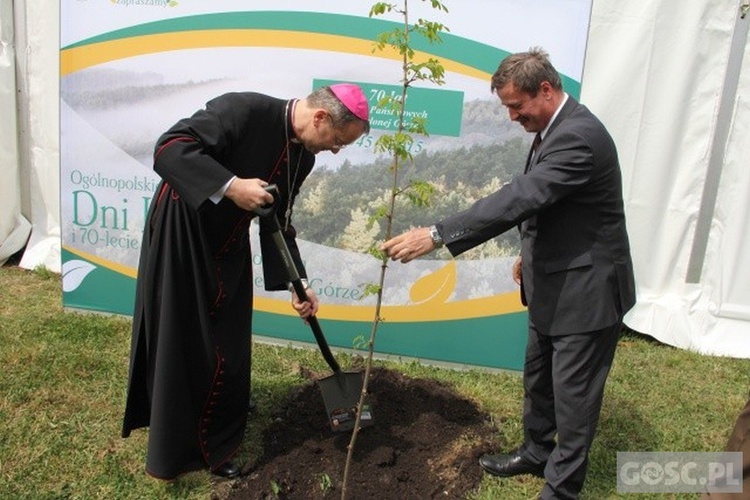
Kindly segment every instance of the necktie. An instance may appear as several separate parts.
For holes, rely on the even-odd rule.
[[[523,173],[527,173],[536,154],[536,151],[541,142],[541,134],[537,133],[532,143],[532,146],[529,152],[527,159],[526,165]]]
[[[532,143],[532,149],[534,152],[535,153],[537,149],[541,142],[541,133],[537,133]]]

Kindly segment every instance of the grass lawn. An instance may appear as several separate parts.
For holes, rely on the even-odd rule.
[[[120,438],[129,357],[130,319],[62,311],[60,276],[41,270],[32,272],[9,266],[0,268],[0,499],[206,499],[222,493],[209,474],[197,471],[168,484],[148,477],[144,471],[147,431],[137,431],[128,439]],[[750,386],[750,360],[704,356],[658,344],[638,335],[627,334],[622,337],[607,387],[598,434],[591,455],[587,481],[582,497],[589,499],[619,498],[616,489],[616,451],[717,451],[723,448],[734,421],[748,397]],[[456,371],[409,363],[379,362],[413,377],[431,377],[449,382],[460,393],[476,401],[497,423],[500,441],[517,445],[522,437],[521,420],[522,384],[520,374],[476,370]],[[295,385],[304,383],[299,366],[322,371],[327,370],[319,352],[256,344],[253,354],[253,394],[260,408],[248,429],[241,460],[256,458],[262,432],[276,406]],[[487,477],[473,499],[534,499],[544,481],[529,477],[502,479]],[[626,498],[696,498],[696,495],[630,495]]]

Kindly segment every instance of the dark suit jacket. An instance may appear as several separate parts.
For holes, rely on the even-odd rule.
[[[548,131],[526,173],[517,177],[493,194],[477,202],[472,207],[437,223],[448,250],[455,256],[520,224],[523,289],[529,310],[529,320],[542,333],[553,335],[590,332],[616,324],[635,302],[635,287],[623,206],[621,173],[614,142],[602,123],[584,106],[570,96]]]

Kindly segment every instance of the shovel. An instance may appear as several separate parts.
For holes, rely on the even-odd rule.
[[[353,429],[356,419],[358,402],[363,388],[363,375],[361,371],[351,372],[343,372],[332,353],[316,316],[310,316],[307,321],[311,328],[322,355],[334,374],[317,381],[323,397],[330,426],[333,431],[345,431]],[[308,297],[281,230],[274,203],[257,209],[255,213],[271,225],[272,230],[271,237],[276,248],[297,296],[302,301],[309,301]],[[365,402],[360,420],[360,426],[365,427],[373,424],[372,412],[369,403]],[[276,185],[269,185],[265,189],[276,198],[278,194],[278,189]]]

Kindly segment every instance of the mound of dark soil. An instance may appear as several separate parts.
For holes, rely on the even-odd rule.
[[[433,380],[408,378],[395,370],[373,369],[369,389],[375,424],[359,432],[347,487],[349,499],[463,498],[480,484],[482,473],[477,461],[481,454],[494,450],[493,441],[496,433],[489,422],[489,417],[481,412],[473,402],[456,394],[448,385]],[[264,433],[263,456],[235,481],[227,497],[232,500],[247,499],[332,499],[340,497],[350,432],[335,433],[330,430],[322,397],[317,384],[311,382],[292,394],[273,423]]]

